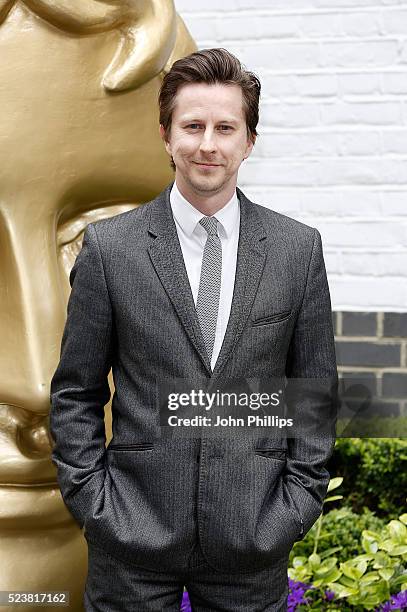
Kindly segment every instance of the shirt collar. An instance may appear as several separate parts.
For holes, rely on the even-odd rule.
[[[174,219],[188,237],[192,235],[200,221],[205,216],[200,212],[180,193],[175,180],[170,193],[170,202]],[[235,190],[232,197],[223,208],[218,211],[215,215],[219,223],[225,234],[226,238],[230,237],[240,218],[240,212],[239,201]]]

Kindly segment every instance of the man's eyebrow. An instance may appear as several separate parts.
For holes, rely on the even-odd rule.
[[[180,118],[180,121],[185,122],[201,122],[202,120],[195,116],[185,116]]]
[[[195,116],[190,116],[186,115],[182,117],[180,117],[180,121],[184,123],[185,122],[201,122],[205,121],[202,118],[200,119]],[[234,118],[224,118],[216,122],[217,124],[224,123],[233,124],[237,124],[238,120]]]
[[[221,120],[217,123],[221,123],[236,124],[237,122],[237,120],[232,118],[225,118]]]

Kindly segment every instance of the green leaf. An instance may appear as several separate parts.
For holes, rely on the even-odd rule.
[[[363,554],[358,555],[357,558],[360,562],[362,560],[366,561],[370,561],[374,559],[376,555],[372,554],[363,553]]]
[[[340,563],[340,568],[343,573],[348,577],[354,580],[359,580],[365,572],[367,568],[367,562],[363,560],[356,562],[356,559],[351,559],[353,560]]]
[[[341,578],[342,574],[342,573],[339,569],[335,567],[322,578],[321,579],[321,583],[326,586],[331,583],[335,582]]]
[[[364,550],[368,553],[376,553],[379,547],[378,542],[380,538],[379,534],[375,532],[367,530],[362,531],[361,543]]]
[[[364,575],[367,569],[368,564],[367,563],[364,559],[361,559],[357,557],[358,561],[356,566],[362,577]]]
[[[363,605],[365,609],[372,609],[378,605],[382,602],[384,598],[383,597],[380,593],[372,593],[368,595],[365,594],[359,598],[358,602],[356,602],[360,605]]]
[[[324,560],[320,565],[315,571],[315,576],[319,578],[321,578],[328,574],[335,566],[336,568],[337,558],[335,557],[331,557],[329,558]]]
[[[397,520],[391,520],[388,525],[391,537],[397,541],[397,542],[402,543],[406,540],[407,536],[407,529],[405,525],[401,522]]]
[[[403,545],[397,546],[397,545],[387,552],[391,556],[401,556],[407,554],[407,545]]]
[[[374,559],[375,561],[372,568],[376,569],[388,567],[390,563],[390,560],[388,556],[385,552],[381,551],[379,551],[374,555]]]
[[[387,552],[388,552],[394,548],[394,542],[390,539],[389,538],[382,540],[380,543],[380,549],[384,550]]]
[[[337,501],[335,500],[343,499],[343,495],[334,495],[336,496],[331,496],[325,499],[324,502]]]
[[[399,515],[399,519],[403,524],[407,525],[407,513],[405,513],[400,516]]]
[[[362,546],[366,553],[376,553],[378,550],[378,542],[369,540],[365,538],[362,538]]]
[[[292,562],[293,567],[295,568],[306,565],[307,561],[307,558],[303,556],[295,556]]]
[[[341,546],[336,546],[338,547],[334,547],[327,549],[324,551],[320,553],[320,558],[323,559],[324,559],[339,551],[343,549],[343,547]]]
[[[357,582],[354,580],[342,575],[340,583],[352,589],[357,589]]]
[[[405,574],[397,576],[393,581],[392,579],[392,588],[397,587],[399,587],[400,592],[401,591],[407,589],[407,578]]]
[[[378,573],[384,580],[389,581],[390,579],[394,574],[394,568],[386,568],[382,569],[379,569]]]
[[[377,572],[372,571],[365,574],[361,577],[360,582],[361,585],[365,585],[370,584],[381,579]]]
[[[314,553],[309,556],[308,560],[311,567],[314,570],[319,567],[321,563],[321,559],[319,555],[315,553]]]
[[[370,606],[376,606],[390,597],[390,591],[388,585],[385,581],[381,580],[375,583],[371,584],[365,586],[363,585],[360,590],[360,601],[365,607]]]
[[[358,591],[357,589],[353,589],[342,585],[336,582],[332,583],[329,583],[329,588],[334,592],[336,597],[339,598],[343,598],[348,597],[352,595],[357,595]]]
[[[343,481],[343,477],[337,477],[330,479],[330,480],[327,491],[328,493],[337,488],[341,485]]]
[[[290,578],[295,581],[301,581],[301,577],[300,572],[299,572],[292,568],[288,568],[288,573],[287,571],[289,578]]]
[[[381,535],[377,532],[370,530],[363,530],[362,532],[362,536],[367,538],[373,540],[379,541],[381,539]]]

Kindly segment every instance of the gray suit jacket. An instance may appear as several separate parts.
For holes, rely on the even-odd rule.
[[[197,538],[209,563],[220,570],[234,572],[264,568],[275,559],[286,558],[295,540],[302,538],[319,516],[329,479],[325,464],[333,450],[334,435],[276,440],[241,437],[189,439],[161,438],[157,405],[157,385],[164,379],[217,380],[264,377],[322,378],[335,386],[336,366],[330,300],[319,231],[249,201],[238,188],[241,218],[236,277],[231,313],[222,348],[213,373],[207,356],[170,207],[169,187],[154,200],[137,209],[87,225],[83,245],[70,274],[71,290],[59,364],[51,383],[50,430],[55,443],[52,455],[65,503],[85,533],[85,537],[113,555],[146,568],[175,570],[182,567]],[[111,397],[107,377],[112,367],[115,387],[112,403],[113,439],[105,449],[104,406]],[[306,398],[300,410],[307,410]]]

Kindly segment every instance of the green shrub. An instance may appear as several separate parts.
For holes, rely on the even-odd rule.
[[[348,506],[340,509],[334,509],[325,514],[323,520],[319,540],[318,548],[321,553],[336,546],[340,549],[335,553],[339,561],[345,561],[351,557],[364,553],[360,540],[362,530],[379,531],[383,528],[385,521],[375,516],[373,512],[365,508],[362,514],[355,514]],[[317,524],[315,524],[302,540],[296,543],[290,554],[290,558],[297,556],[308,556],[312,554],[313,550]]]
[[[365,506],[376,512],[378,516],[389,518],[396,518],[405,507],[407,486],[407,440],[396,438],[339,438],[336,443],[334,453],[328,465],[328,470],[332,476],[341,476],[345,479],[342,491],[346,503],[354,511],[360,513]]]
[[[407,514],[403,514],[396,520],[392,520],[379,531],[362,530],[360,543],[364,552],[345,561],[339,561],[335,547],[323,552],[318,551],[319,538],[323,528],[317,529],[313,552],[310,556],[294,556],[288,571],[290,579],[302,583],[309,583],[320,592],[321,601],[327,588],[335,594],[335,598],[342,601],[341,609],[362,610],[372,610],[389,599],[391,595],[407,589]],[[325,517],[321,517],[317,523],[323,523]]]

